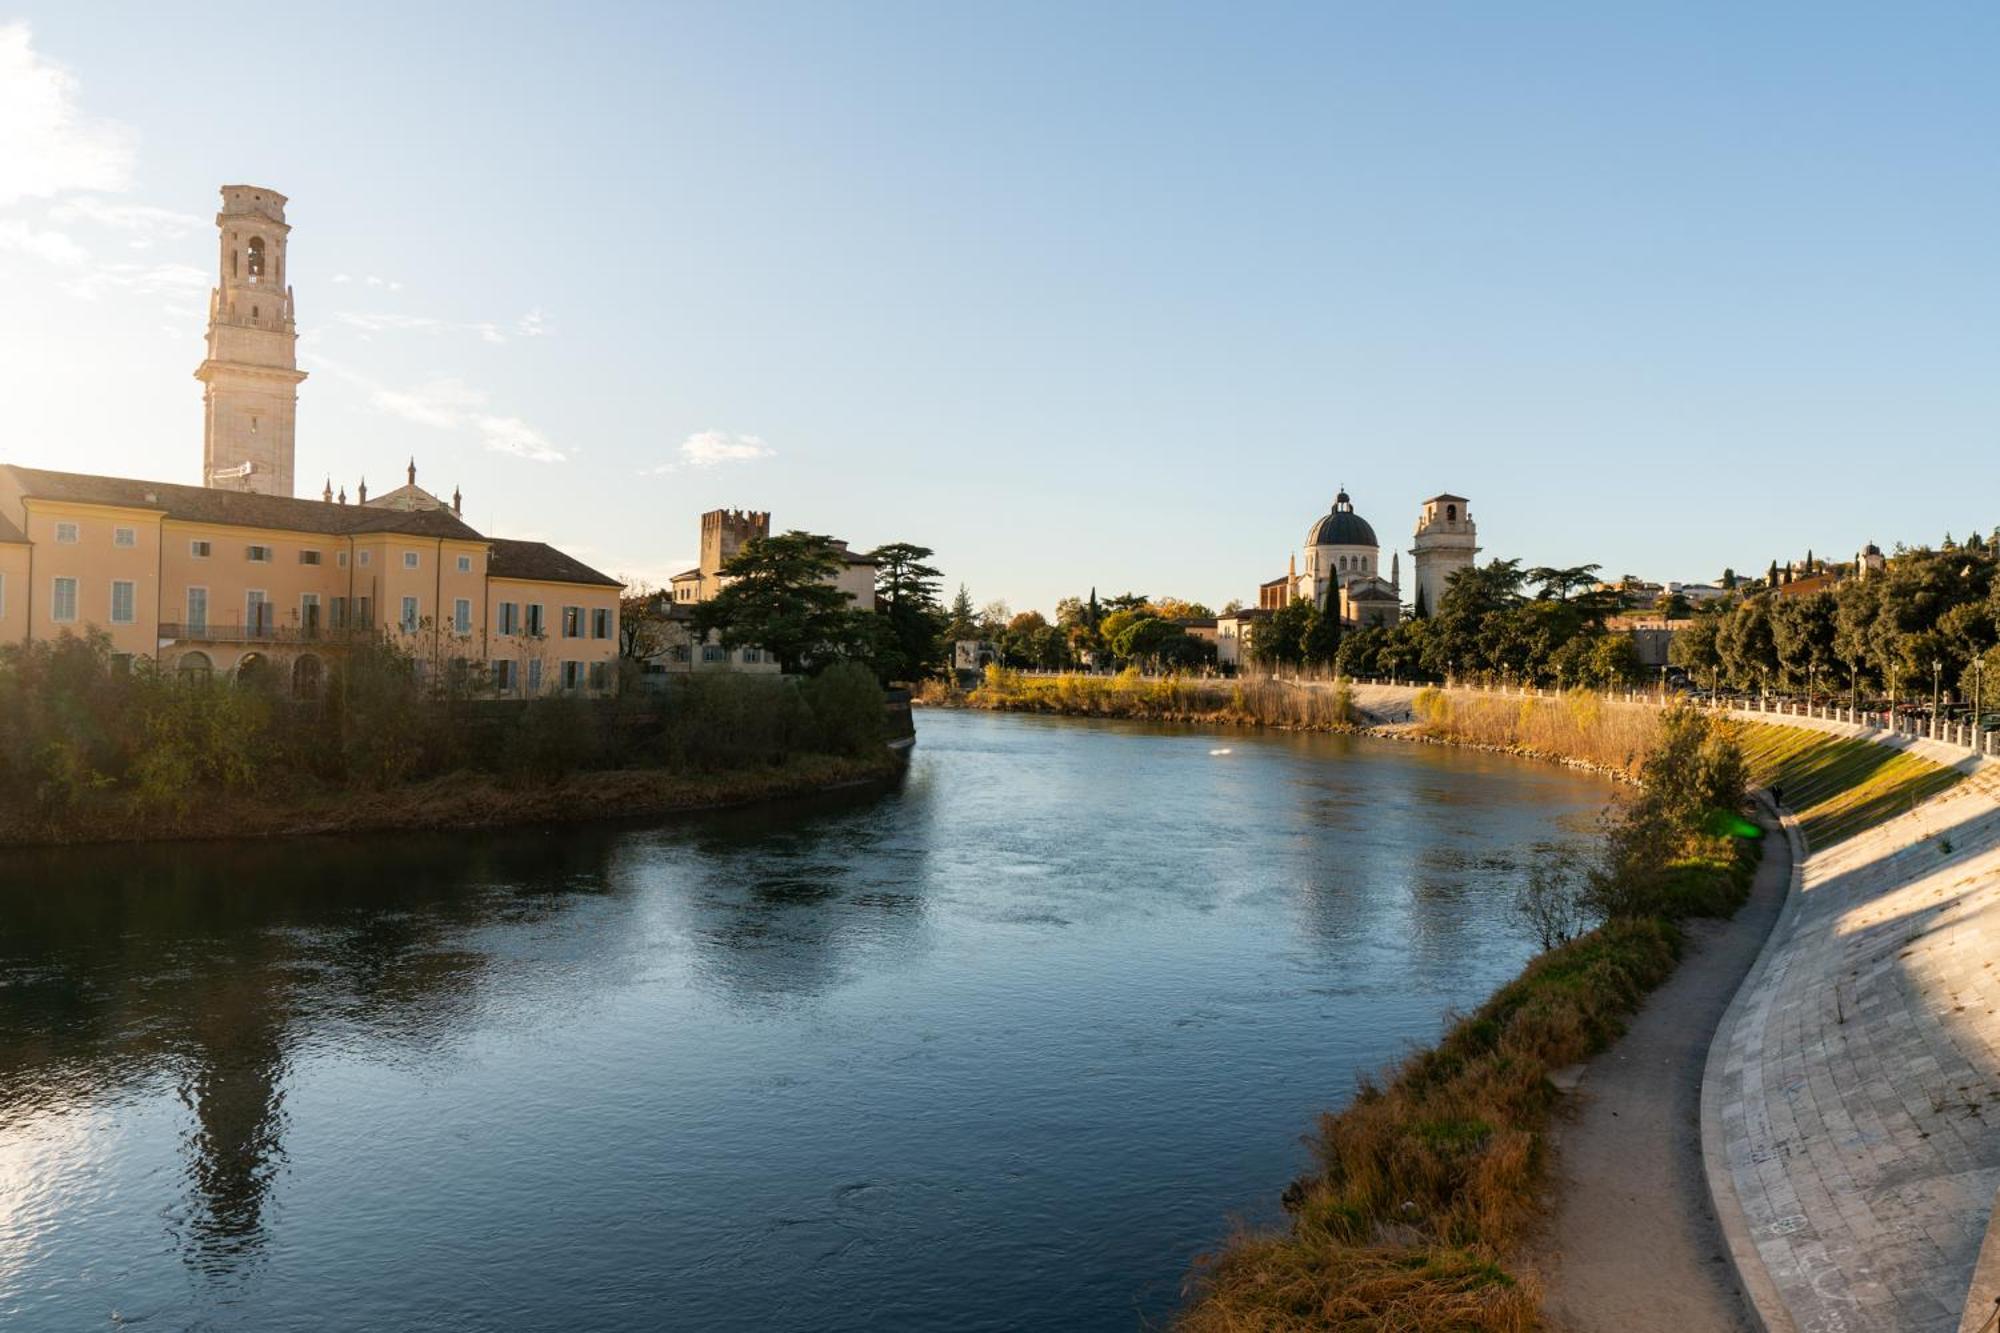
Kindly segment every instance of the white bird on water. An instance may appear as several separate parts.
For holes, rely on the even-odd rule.
[[[1212,756],[1217,756],[1228,755],[1232,753],[1231,748],[1220,748],[1216,749],[1211,749],[1208,753]]]

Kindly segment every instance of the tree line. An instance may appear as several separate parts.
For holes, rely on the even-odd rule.
[[[1989,701],[2000,691],[2000,583],[1995,577],[2000,541],[1975,535],[1961,544],[1946,536],[1939,546],[1898,547],[1878,570],[1860,566],[1836,570],[1837,580],[1801,582],[1778,574],[1696,611],[1691,625],[1674,639],[1670,658],[1702,684],[1718,688],[1835,692],[1906,698],[1937,692],[1969,701],[1979,692]]]

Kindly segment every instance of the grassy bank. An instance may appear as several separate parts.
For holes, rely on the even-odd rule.
[[[1412,708],[1421,734],[1455,743],[1476,745],[1531,756],[1580,763],[1634,779],[1659,736],[1660,712],[1650,706],[1615,703],[1595,693],[1577,691],[1551,698],[1455,693],[1428,687],[1418,692]]]
[[[1746,723],[1741,725],[1741,742],[1754,779],[1762,786],[1782,788],[1785,804],[1797,814],[1802,835],[1813,849],[1829,846],[1887,819],[1903,813],[1954,785],[1963,776],[1958,771],[1866,740],[1842,738],[1806,729],[1768,723]]]
[[[1520,1330],[1536,1327],[1541,1297],[1532,1280],[1509,1270],[1509,1259],[1532,1222],[1547,1182],[1549,1120],[1558,1097],[1548,1076],[1606,1049],[1647,994],[1673,971],[1685,916],[1732,914],[1747,894],[1760,844],[1730,808],[1742,798],[1746,776],[1732,726],[1691,713],[1653,719],[1650,741],[1619,712],[1594,712],[1577,696],[1522,711],[1518,699],[1441,713],[1433,699],[1426,724],[1453,738],[1631,770],[1642,789],[1608,821],[1600,860],[1576,891],[1600,925],[1538,957],[1480,1008],[1454,1022],[1438,1043],[1361,1086],[1347,1108],[1323,1117],[1314,1141],[1315,1169],[1286,1192],[1292,1224],[1283,1232],[1241,1236],[1200,1266],[1179,1326],[1187,1330],[1458,1329]]]
[[[383,790],[313,791],[274,796],[227,791],[169,823],[132,820],[123,802],[105,797],[85,801],[51,817],[17,809],[0,811],[0,845],[55,845],[171,839],[254,838],[365,831],[474,829],[660,815],[804,797],[849,786],[887,782],[902,770],[902,760],[884,749],[866,756],[799,755],[772,766],[702,773],[648,769],[579,771],[542,784],[522,785],[485,772],[463,771]]]
[[[1357,723],[1351,692],[1344,688],[1310,688],[1269,680],[1236,681],[1191,677],[1145,677],[1131,670],[1115,675],[1030,675],[990,666],[980,686],[965,694],[950,694],[935,688],[920,698],[928,704],[993,710],[1163,721],[1256,725],[1305,730],[1340,730]]]

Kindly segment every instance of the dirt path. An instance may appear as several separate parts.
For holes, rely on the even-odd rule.
[[[1701,1153],[1699,1107],[1701,1078],[1712,1033],[1773,925],[1789,884],[1790,855],[1782,832],[1768,837],[1750,898],[1731,921],[1691,923],[1688,950],[1674,976],[1652,995],[1619,1042],[1586,1066],[1572,1106],[1555,1133],[1557,1193],[1554,1215],[1527,1258],[1546,1285],[1545,1313],[1553,1327],[1573,1333],[1666,1329],[1689,1333],[1752,1328],[1721,1235],[1710,1209]]]

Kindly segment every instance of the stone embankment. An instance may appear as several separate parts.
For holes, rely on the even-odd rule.
[[[1882,733],[1835,721],[1756,716],[1887,743],[1968,773],[1954,788],[1831,847],[1800,848],[1785,912],[1716,1035],[1703,1088],[1704,1153],[1717,1208],[1746,1292],[1766,1327],[1775,1330],[1949,1330],[1979,1327],[2000,1295],[2000,1272],[1973,1277],[2000,1184],[2000,826],[2000,765],[1949,744]]]

